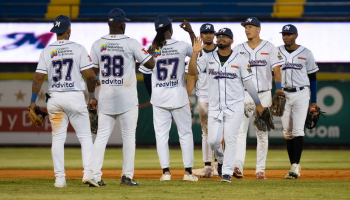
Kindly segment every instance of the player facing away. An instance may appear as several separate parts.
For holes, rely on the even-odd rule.
[[[94,65],[99,72],[101,87],[99,93],[99,97],[98,108],[99,112],[97,137],[94,143],[94,165],[93,169],[95,178],[101,186],[105,185],[104,181],[101,179],[102,175],[101,169],[103,165],[105,151],[108,140],[113,130],[116,120],[120,120],[121,132],[123,140],[123,165],[120,185],[131,186],[141,185],[133,180],[134,170],[136,130],[138,115],[138,99],[136,86],[137,83],[135,71],[135,62],[137,60],[146,67],[152,69],[154,66],[154,59],[143,47],[140,43],[124,34],[126,25],[125,22],[130,20],[125,17],[125,13],[121,9],[115,8],[108,15],[109,34],[102,37],[93,43],[91,50],[91,57]],[[89,93],[92,97],[95,95]]]
[[[198,181],[198,178],[192,174],[193,161],[194,157],[194,149],[190,108],[185,83],[185,56],[192,56],[192,48],[190,44],[183,42],[170,39],[173,33],[171,20],[165,15],[158,15],[155,21],[155,28],[157,33],[152,43],[152,47],[155,51],[156,61],[156,65],[152,72],[152,91],[151,102],[153,106],[153,118],[158,156],[163,172],[160,181],[171,181],[169,149],[168,142],[172,119],[173,118],[177,126],[185,171],[183,178],[184,181]]]
[[[271,92],[272,86],[272,71],[274,72],[276,88],[276,92],[281,91],[281,75],[280,68],[284,61],[277,49],[273,44],[265,40],[260,39],[259,35],[261,28],[260,22],[256,17],[251,17],[241,24],[245,29],[245,31],[248,41],[236,46],[233,50],[244,56],[249,62],[251,70],[254,75],[252,80],[257,91],[263,107],[270,107],[272,102]],[[244,102],[245,106],[245,116],[239,130],[237,141],[237,155],[235,163],[235,170],[233,175],[237,178],[243,178],[243,169],[246,152],[246,140],[250,119],[254,111],[254,105],[250,95],[245,91],[245,98]],[[268,148],[268,132],[260,131],[256,129],[257,141],[257,153],[256,176],[257,179],[266,179],[265,170],[266,160]]]
[[[81,144],[83,165],[84,169],[83,182],[95,187],[99,186],[94,180],[92,171],[93,159],[93,146],[90,128],[90,121],[84,95],[85,85],[83,77],[87,80],[88,92],[94,92],[95,88],[95,82],[96,75],[92,69],[93,65],[89,56],[86,50],[82,45],[69,41],[71,31],[70,20],[68,16],[60,15],[54,19],[54,27],[49,31],[57,34],[57,41],[46,47],[41,53],[39,61],[34,78],[32,88],[32,96],[30,106],[32,109],[36,106],[35,102],[47,73],[48,77],[48,89],[50,94],[47,100],[47,108],[52,129],[52,148],[51,148],[53,160],[55,177],[56,177],[54,187],[66,187],[65,171],[64,166],[64,145],[67,135],[67,130],[69,122],[71,123]]]
[[[205,54],[197,60],[199,52],[207,45],[201,46],[202,40],[198,37],[193,47],[193,54],[190,61],[189,68],[189,74],[194,75],[206,71],[207,75],[209,104],[208,113],[208,141],[214,153],[215,158],[217,158],[219,164],[218,171],[222,182],[231,182],[231,176],[234,170],[234,165],[237,149],[237,135],[244,113],[244,87],[251,96],[256,105],[257,112],[261,115],[264,109],[261,104],[252,80],[253,74],[250,69],[248,61],[241,55],[237,52],[231,50],[231,46],[233,42],[233,36],[232,31],[228,28],[222,28],[216,33],[218,50]],[[225,143],[225,151],[223,152],[221,148],[221,142],[224,137]]]
[[[208,90],[207,75],[206,71],[197,74],[198,79],[196,83],[196,76],[188,75],[187,82],[187,93],[189,97],[192,92],[195,86],[196,88],[196,95],[198,99],[197,106],[199,114],[201,124],[202,132],[202,153],[204,165],[204,169],[199,173],[200,177],[204,177],[208,178],[212,177],[214,173],[214,169],[211,165],[212,159],[212,151],[209,145],[208,140],[208,131],[207,127],[208,117],[208,108],[209,104],[208,95]],[[214,37],[215,30],[213,25],[209,23],[204,23],[200,28],[200,37],[206,45],[201,52],[201,55],[208,54],[216,50],[217,50],[217,45],[213,42],[215,35]]]
[[[282,86],[286,96],[285,110],[281,120],[282,120],[283,132],[291,165],[291,168],[289,172],[285,177],[286,179],[299,178],[301,168],[299,164],[303,148],[304,130],[304,126],[309,106],[310,92],[311,90],[311,102],[310,111],[314,110],[317,106],[317,86],[316,73],[319,69],[315,61],[315,59],[311,51],[304,46],[296,44],[296,40],[298,36],[297,28],[293,24],[288,24],[282,27],[282,37],[284,44],[278,47],[279,50],[285,61],[281,68],[282,76]]]

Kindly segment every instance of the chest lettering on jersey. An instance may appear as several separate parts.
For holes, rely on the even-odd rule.
[[[303,65],[298,63],[290,63],[289,62],[285,63],[282,67],[281,70],[293,69],[297,70],[301,70],[303,67]]]
[[[249,63],[251,67],[263,67],[267,65],[267,61],[265,60],[250,60]]]
[[[237,78],[237,74],[236,73],[224,72],[220,71],[216,71],[213,69],[209,69],[209,75],[215,76],[212,78],[217,79],[233,79]]]

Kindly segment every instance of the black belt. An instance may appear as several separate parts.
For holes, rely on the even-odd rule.
[[[283,88],[284,91],[291,92],[295,92],[300,91],[306,88],[304,87],[297,87],[295,88]]]
[[[266,90],[262,91],[258,91],[258,93],[261,93],[269,91],[270,90]],[[246,88],[245,91],[247,91]]]

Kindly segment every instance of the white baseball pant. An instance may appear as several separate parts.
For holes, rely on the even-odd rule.
[[[116,120],[119,119],[121,131],[123,142],[123,164],[121,177],[124,175],[132,179],[134,174],[134,167],[136,139],[136,131],[138,115],[138,106],[134,106],[131,110],[121,114],[109,115],[99,112],[98,121],[98,129],[96,138],[94,144],[93,149],[94,160],[93,171],[94,177],[97,182],[101,180],[102,174],[103,174],[101,170],[103,165],[104,157],[107,143],[112,132],[114,128]]]
[[[246,150],[246,141],[247,135],[250,119],[245,116],[244,117],[239,129],[237,141],[237,155],[235,163],[235,167],[238,167],[243,174],[243,168],[245,160]],[[267,153],[268,151],[268,132],[259,131],[255,127],[257,138],[257,154],[256,173],[265,171]],[[270,107],[272,102],[271,91],[269,91],[258,93],[259,98],[263,107]],[[255,110],[255,104],[253,100],[249,94],[245,90],[245,97],[244,104],[252,106]]]
[[[90,174],[92,171],[92,166],[93,162],[92,157],[93,146],[91,133],[90,126],[90,122],[87,107],[85,102],[85,98],[83,92],[79,91],[74,91],[70,92],[54,92],[50,94],[51,98],[48,100],[47,107],[52,128],[52,148],[51,148],[53,160],[54,168],[54,172],[56,177],[65,176],[64,161],[64,145],[67,135],[67,130],[69,122],[70,122],[75,131],[81,145],[83,165],[84,169],[83,173],[89,172]]]
[[[161,167],[162,168],[166,168],[170,167],[170,161],[168,141],[169,139],[169,133],[171,126],[172,120],[172,116],[177,126],[179,138],[179,141],[181,146],[183,162],[185,168],[193,167],[194,151],[194,147],[192,129],[192,124],[190,108],[188,104],[180,108],[170,109],[159,107],[153,105],[153,119],[155,132],[156,136],[156,140],[157,150]]]
[[[304,127],[309,105],[310,93],[309,88],[304,88],[306,89],[296,92],[285,92],[286,101],[284,113],[282,117],[281,117],[283,129],[283,132],[285,139],[292,139],[295,137],[300,136],[304,136]]]
[[[208,109],[209,103],[203,102],[202,103],[199,99],[197,102],[197,108],[198,108],[201,125],[202,133],[202,149],[203,161],[206,162],[212,162],[212,151],[208,142],[208,125],[207,127],[208,119]]]
[[[237,103],[234,109],[234,114],[230,116],[224,113],[223,120],[220,120],[211,116],[208,117],[208,141],[211,147],[214,152],[214,155],[218,162],[219,163],[223,164],[222,171],[222,175],[232,175],[234,168],[234,162],[236,158],[237,146],[237,137],[240,124],[241,124],[244,113],[244,105],[242,101],[241,103]],[[222,139],[225,139],[225,151],[222,150]]]

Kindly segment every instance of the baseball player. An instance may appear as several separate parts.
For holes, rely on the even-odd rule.
[[[153,41],[152,46],[156,59],[156,67],[151,71],[145,73],[152,73],[152,91],[151,102],[153,106],[153,115],[154,127],[156,136],[157,150],[161,166],[164,171],[159,181],[170,181],[171,179],[169,151],[168,142],[172,119],[173,118],[177,126],[185,171],[183,178],[184,181],[198,181],[198,178],[192,174],[194,150],[193,138],[191,126],[191,115],[188,98],[185,86],[185,57],[192,55],[192,48],[190,44],[183,42],[170,39],[173,33],[171,20],[165,15],[158,15],[155,21],[155,28],[157,33]]]
[[[240,125],[244,114],[244,88],[248,91],[256,105],[257,112],[261,115],[264,109],[261,104],[252,81],[253,75],[249,67],[249,64],[245,58],[237,52],[231,51],[231,46],[233,42],[233,36],[232,31],[228,28],[222,28],[216,33],[218,50],[205,54],[197,60],[199,52],[207,45],[201,46],[202,39],[196,40],[193,49],[193,54],[189,66],[189,74],[194,75],[206,71],[208,84],[208,97],[209,101],[208,116],[208,141],[211,147],[214,151],[214,155],[217,159],[219,164],[218,171],[222,182],[231,182],[231,176],[234,170],[234,164],[237,148],[236,143],[238,131]],[[221,148],[221,142],[224,137],[225,141],[225,151],[223,152]]]
[[[260,22],[256,17],[251,17],[241,24],[245,29],[245,31],[248,41],[236,46],[233,50],[246,58],[250,64],[251,70],[254,75],[252,80],[257,91],[263,107],[269,107],[272,102],[271,92],[272,86],[272,71],[274,72],[276,88],[276,92],[282,92],[281,83],[281,76],[280,67],[284,62],[282,57],[275,46],[271,43],[265,40],[260,39],[259,35],[261,28]],[[234,175],[237,178],[243,178],[243,167],[245,159],[246,149],[246,140],[250,119],[254,110],[254,105],[250,95],[245,91],[245,98],[244,102],[245,106],[245,113],[246,117],[243,117],[243,121],[239,130],[237,142],[237,158],[236,156]],[[256,176],[257,179],[266,179],[265,170],[266,159],[268,148],[268,132],[258,131],[256,128],[257,142],[257,153]]]
[[[285,110],[282,119],[283,132],[291,165],[291,168],[289,172],[285,177],[286,179],[297,178],[299,177],[301,168],[299,164],[303,148],[304,128],[305,121],[309,106],[310,92],[311,90],[311,102],[310,111],[314,110],[317,106],[317,86],[316,73],[319,69],[315,61],[315,59],[311,51],[304,46],[296,44],[296,40],[298,36],[297,28],[293,24],[288,24],[282,27],[282,37],[284,44],[278,47],[278,49],[285,61],[281,68],[283,81],[282,80],[282,85],[286,98]]]
[[[47,73],[48,76],[48,89],[50,94],[47,103],[47,108],[52,128],[52,153],[55,177],[56,177],[54,187],[66,187],[65,171],[64,166],[64,145],[67,135],[67,128],[70,121],[74,129],[81,144],[82,152],[82,158],[84,170],[83,182],[95,187],[99,186],[93,177],[92,168],[93,161],[92,156],[93,145],[92,140],[89,117],[84,95],[85,85],[83,77],[87,79],[88,92],[94,92],[95,88],[94,82],[96,77],[95,73],[91,68],[93,67],[91,60],[86,50],[82,45],[69,41],[70,33],[71,35],[70,21],[69,16],[61,15],[55,18],[53,27],[50,32],[57,33],[57,41],[46,47],[41,53],[39,61],[34,78],[32,88],[32,94],[30,106],[32,109],[36,106],[35,102],[43,82]]]
[[[120,123],[123,142],[123,165],[120,185],[131,186],[139,186],[140,184],[133,180],[134,170],[135,146],[135,137],[138,115],[138,99],[136,85],[137,83],[135,71],[135,59],[148,68],[152,69],[155,63],[153,57],[144,49],[140,43],[124,34],[126,25],[125,22],[130,20],[126,18],[123,10],[115,8],[108,15],[109,34],[102,37],[93,43],[91,50],[91,54],[92,62],[99,71],[101,86],[99,94],[99,100],[98,104],[99,112],[97,136],[94,145],[94,175],[100,186],[106,185],[101,178],[102,174],[101,169],[103,165],[104,156],[107,143],[116,121],[118,119]],[[88,94],[92,96],[95,94]]]
[[[207,128],[208,114],[208,105],[209,107],[208,98],[208,92],[207,75],[206,70],[205,72],[197,74],[198,80],[196,83],[196,77],[194,76],[188,75],[187,84],[187,93],[189,97],[196,84],[196,95],[198,99],[198,105],[197,103],[202,130],[202,152],[204,164],[204,168],[201,172],[200,176],[204,177],[209,178],[213,176],[214,169],[211,165],[212,159],[212,151],[207,140],[208,136]],[[217,50],[217,45],[213,42],[215,30],[213,25],[209,23],[204,23],[200,28],[200,37],[205,45],[201,53],[202,55],[210,53]],[[186,68],[186,73],[188,70]]]

